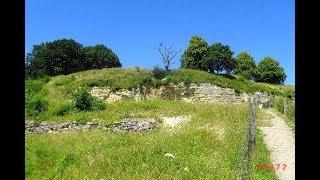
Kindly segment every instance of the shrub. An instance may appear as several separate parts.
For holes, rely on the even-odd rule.
[[[79,88],[79,90],[75,92],[73,96],[74,98],[75,104],[75,108],[81,111],[86,110],[91,110],[93,107],[93,103],[94,99],[88,91],[84,88]]]
[[[287,114],[286,114],[290,119],[294,119],[295,117],[295,101],[293,100],[288,100],[287,103],[288,101],[287,106]]]
[[[36,116],[41,114],[48,109],[48,102],[44,99],[43,94],[41,94],[39,93],[26,100],[26,104],[25,105],[27,116],[32,117],[32,116]]]
[[[96,99],[94,99],[93,108],[93,110],[104,110],[106,107],[105,103],[100,101]]]
[[[81,111],[90,110],[101,110],[105,109],[105,104],[92,96],[85,88],[81,88],[76,92],[75,92],[73,96],[74,98],[75,103],[74,106],[75,108]]]
[[[275,107],[282,115],[284,112],[284,101],[283,97],[276,97],[273,102],[273,107]]]
[[[153,68],[152,71],[152,76],[156,79],[162,79],[166,77],[168,73],[165,69],[163,69],[158,66],[157,66]]]
[[[74,105],[70,103],[63,103],[65,104],[60,104],[54,107],[53,112],[53,114],[59,116],[63,116],[69,113],[74,109]]]
[[[154,81],[153,80],[152,74],[150,73],[146,73],[148,74],[140,74],[139,76],[135,77],[135,80],[133,81],[132,82],[129,86],[128,89],[131,89],[139,87],[146,85],[146,86],[151,85],[152,85]]]
[[[45,111],[46,111],[48,107],[48,103],[45,99],[46,92],[43,89],[43,87],[45,83],[43,80],[37,79],[39,80],[27,79],[25,82],[25,111],[27,116],[29,117],[33,117],[41,114]]]
[[[35,80],[34,80],[29,79],[25,81],[25,93],[26,97],[30,95],[35,94],[41,92],[43,87],[44,83],[43,81]]]

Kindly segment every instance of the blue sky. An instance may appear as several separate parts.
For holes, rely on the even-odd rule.
[[[270,56],[278,60],[288,76],[285,82],[287,84],[294,84],[295,78],[295,5],[293,0],[195,0],[191,1],[173,0],[134,0],[92,0],[88,1],[80,0],[26,0],[26,52],[30,52],[33,45],[62,38],[72,38],[86,46],[101,43],[111,48],[119,57],[124,68],[136,66],[151,67],[161,64],[160,56],[154,46],[159,42],[166,44],[174,44],[175,49],[183,49],[175,60],[174,68],[180,67],[179,59],[191,36],[196,34],[205,38],[209,44],[219,42],[229,45],[236,55],[242,51],[248,51],[258,63],[264,56]]]

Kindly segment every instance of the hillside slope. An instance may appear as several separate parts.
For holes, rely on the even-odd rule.
[[[118,68],[109,68],[111,69],[90,70],[67,75],[63,75],[52,77],[47,77],[37,80],[27,79],[25,92],[26,96],[26,114],[27,120],[74,120],[80,118],[81,114],[86,114],[91,117],[96,116],[101,111],[81,112],[76,112],[72,106],[74,92],[80,88],[89,88],[95,86],[108,86],[114,91],[121,89],[130,89],[145,85],[157,86],[183,82],[186,83],[209,83],[217,86],[235,89],[235,93],[250,92],[266,92],[270,94],[289,97],[294,97],[294,90],[291,86],[278,85],[274,85],[263,83],[256,83],[232,76],[218,75],[214,75],[203,71],[182,69],[173,72],[163,79],[156,79],[153,75],[151,70],[135,68],[128,69]]]

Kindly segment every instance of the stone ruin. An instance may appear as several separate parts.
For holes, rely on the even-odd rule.
[[[122,89],[113,93],[109,87],[93,87],[90,92],[93,96],[110,103],[117,102],[123,100],[129,100],[140,101],[150,99],[182,100],[188,102],[224,102],[235,103],[248,102],[253,96],[257,96],[258,98],[259,107],[263,107],[265,108],[269,107],[269,95],[266,93],[257,92],[253,94],[251,93],[245,93],[237,94],[234,89],[224,88],[207,83],[195,84],[188,84],[181,83],[177,84],[171,84],[167,86],[153,87],[144,86],[142,87],[130,90]]]
[[[54,122],[40,122],[42,123],[34,122],[26,122],[25,125],[25,132],[28,133],[53,133],[61,132],[84,131],[88,131],[94,129],[101,129],[106,131],[119,132],[144,133],[149,132],[155,128],[158,123],[158,121],[152,119],[148,120],[143,120],[143,121],[132,119],[127,119],[119,122],[109,123],[99,123],[92,121],[87,122],[83,124],[75,121],[69,122],[60,123]]]

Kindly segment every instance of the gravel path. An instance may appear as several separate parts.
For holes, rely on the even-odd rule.
[[[259,127],[262,131],[264,135],[264,139],[266,144],[268,148],[271,152],[271,159],[273,164],[282,164],[278,170],[275,170],[277,175],[280,180],[295,180],[295,142],[294,135],[290,128],[287,125],[283,119],[270,109],[266,109],[266,113],[272,116],[272,125],[269,127]],[[283,171],[283,164],[287,165]]]

